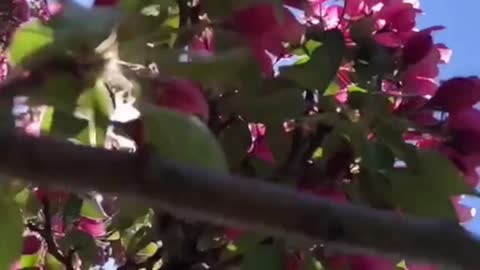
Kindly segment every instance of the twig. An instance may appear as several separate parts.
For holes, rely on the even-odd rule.
[[[341,249],[346,252],[374,252],[393,255],[406,259],[419,259],[459,267],[466,270],[478,270],[480,266],[480,243],[453,220],[420,219],[348,204],[340,204],[273,184],[241,177],[222,174],[214,171],[166,160],[157,154],[127,153],[78,145],[49,138],[35,138],[0,129],[0,170],[3,174],[30,180],[36,184],[78,191],[95,190],[109,194],[117,194],[159,207],[179,217],[199,220],[299,240],[322,241],[332,247]]]
[[[186,0],[177,0],[177,2],[179,9],[179,28],[180,28],[187,25],[190,15],[190,9]]]
[[[71,256],[64,256],[60,250],[54,238],[54,233],[52,229],[51,218],[52,216],[50,212],[50,203],[47,198],[42,200],[43,208],[43,212],[45,217],[44,228],[41,234],[45,240],[47,244],[48,252],[53,256],[60,262],[66,266],[66,270],[74,270],[72,263]]]

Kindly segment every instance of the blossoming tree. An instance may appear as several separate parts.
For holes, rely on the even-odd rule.
[[[416,19],[423,11],[416,0],[96,0],[93,7],[85,8],[71,1],[5,0],[0,4],[1,31],[0,78],[1,123],[0,132],[0,210],[0,269],[152,269],[333,270],[456,269],[477,270],[480,266],[480,241],[462,227],[476,215],[461,199],[476,193],[479,177],[476,169],[480,162],[480,112],[474,107],[480,100],[480,78],[460,77],[438,82],[439,65],[447,63],[452,53],[444,44],[435,43],[433,37],[443,26],[416,29]]]

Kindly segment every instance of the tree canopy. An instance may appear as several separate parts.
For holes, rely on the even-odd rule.
[[[449,62],[452,51],[432,38],[443,26],[416,29],[416,18],[422,14],[419,0],[95,0],[92,7],[84,7],[74,1],[6,0],[0,4],[0,153],[0,210],[0,268],[47,270],[113,269],[218,270],[477,270],[480,266],[480,240],[462,227],[476,215],[463,201],[466,196],[476,196],[479,181],[480,143],[480,78],[472,76],[439,81],[439,66]]]

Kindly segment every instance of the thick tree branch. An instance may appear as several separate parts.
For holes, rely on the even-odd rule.
[[[480,268],[480,242],[476,241],[454,221],[430,220],[399,216],[393,213],[345,204],[339,204],[260,181],[254,181],[240,177],[219,174],[208,170],[168,161],[155,154],[132,154],[91,148],[53,140],[48,138],[33,138],[5,131],[0,131],[0,172],[13,176],[27,179],[37,184],[54,186],[79,191],[84,191],[93,189],[103,192],[122,195],[163,208],[178,216],[267,232],[276,235],[305,240],[320,240],[337,247],[358,251],[370,251],[458,266],[467,270],[476,270]]]

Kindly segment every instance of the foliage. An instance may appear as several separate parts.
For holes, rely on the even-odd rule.
[[[438,65],[447,63],[451,53],[445,45],[434,43],[432,35],[443,27],[415,30],[416,18],[420,12],[418,0],[352,0],[336,1],[314,0],[245,0],[241,1],[211,0],[96,0],[92,8],[83,8],[70,1],[63,3],[17,0],[7,7],[8,24],[2,25],[2,47],[0,61],[0,99],[6,107],[13,101],[16,126],[30,136],[48,136],[114,151],[143,151],[150,146],[166,158],[219,171],[261,178],[327,199],[394,211],[410,215],[456,219],[463,223],[469,220],[456,196],[473,193],[478,184],[479,131],[480,112],[473,107],[480,99],[480,80],[476,77],[454,78],[438,85]],[[421,269],[407,261],[336,253],[325,242],[313,247],[298,247],[279,239],[247,232],[184,221],[170,215],[95,192],[75,193],[35,186],[18,179],[11,179],[1,189],[0,268],[23,269],[93,269],[112,259],[120,269],[210,269],[306,269]],[[1,110],[2,119],[10,118],[10,110]],[[437,269],[434,265],[422,269]]]

